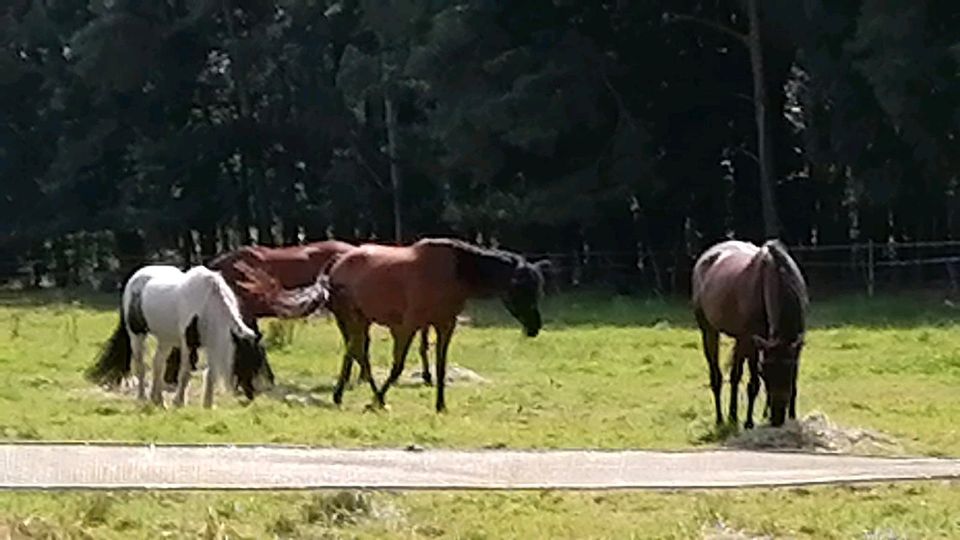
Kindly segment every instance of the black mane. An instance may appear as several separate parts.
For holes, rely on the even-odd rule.
[[[508,287],[516,267],[526,261],[523,257],[517,254],[503,250],[483,248],[460,240],[437,238],[420,240],[416,245],[444,247],[451,249],[454,253],[456,258],[456,273],[458,278],[462,280],[479,295],[492,295],[502,291]]]
[[[793,259],[789,255],[784,245],[778,240],[770,240],[764,244],[770,254],[776,268],[779,284],[780,320],[776,322],[776,328],[781,337],[792,339],[801,334],[805,331],[805,320],[809,302],[807,286],[801,272]]]

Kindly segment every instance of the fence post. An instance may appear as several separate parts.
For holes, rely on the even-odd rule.
[[[874,243],[871,238],[868,242],[868,252],[867,287],[868,297],[871,298],[874,296],[875,284],[875,275],[874,252]]]

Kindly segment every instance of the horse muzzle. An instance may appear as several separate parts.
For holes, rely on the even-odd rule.
[[[787,408],[787,402],[778,402],[777,400],[773,400],[770,407],[770,418],[771,426],[776,427],[780,427],[785,423]]]

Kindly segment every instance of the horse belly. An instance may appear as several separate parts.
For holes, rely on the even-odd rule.
[[[179,331],[179,292],[177,287],[171,284],[163,284],[151,282],[144,290],[142,298],[142,310],[150,331],[158,340],[179,342],[180,338]]]

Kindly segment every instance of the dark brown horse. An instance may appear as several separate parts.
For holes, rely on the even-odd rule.
[[[278,313],[275,308],[256,294],[251,294],[246,288],[238,286],[240,282],[249,278],[249,268],[260,270],[259,279],[273,279],[284,289],[294,289],[314,285],[321,271],[334,259],[357,246],[336,240],[326,240],[303,245],[273,248],[261,246],[246,246],[223,254],[210,261],[206,266],[221,273],[238,297],[244,322],[259,333],[258,318],[291,315]],[[427,328],[421,332],[420,353],[422,361],[422,378],[427,385],[432,383],[428,358],[428,339]],[[179,363],[179,355],[175,354],[168,362],[167,374],[168,382],[175,381]],[[365,381],[370,375],[366,369],[362,369],[360,377]],[[266,368],[272,379],[272,370],[267,364]],[[241,271],[241,265],[245,265],[247,272]]]
[[[722,424],[721,400],[722,376],[719,365],[719,336],[721,332],[735,339],[730,376],[731,385],[729,415],[732,422],[737,422],[737,396],[744,360],[748,361],[750,372],[746,428],[752,428],[754,404],[762,378],[766,389],[772,425],[782,426],[788,409],[791,420],[796,417],[795,407],[799,358],[804,343],[805,321],[809,302],[806,284],[800,270],[779,241],[772,240],[759,247],[745,242],[727,241],[711,247],[698,259],[693,272],[693,300],[696,318],[702,333],[704,352],[710,368],[710,381],[714,399],[717,423]]]
[[[447,239],[424,239],[410,246],[398,247],[367,244],[347,252],[331,264],[313,289],[325,299],[326,306],[335,316],[346,347],[341,371],[333,396],[335,403],[340,404],[354,361],[369,372],[369,326],[374,323],[389,327],[393,340],[393,364],[388,378],[379,390],[371,377],[370,383],[378,405],[384,406],[386,393],[402,372],[411,341],[418,330],[433,327],[437,334],[436,360],[437,412],[445,410],[445,379],[447,354],[458,316],[469,298],[499,296],[508,310],[523,326],[527,337],[537,336],[542,325],[538,304],[542,294],[544,280],[542,270],[548,261],[533,263],[514,253],[477,247],[460,241]]]

